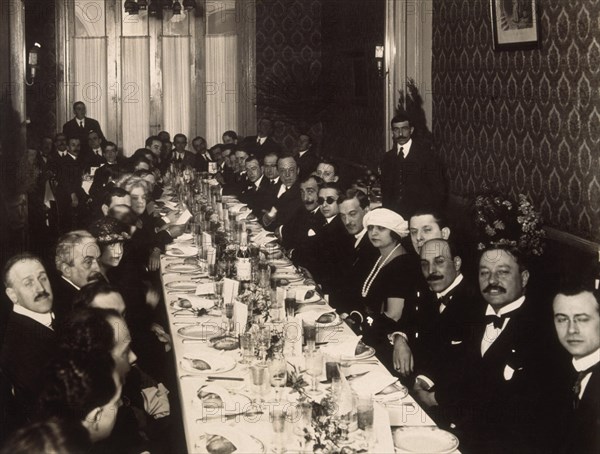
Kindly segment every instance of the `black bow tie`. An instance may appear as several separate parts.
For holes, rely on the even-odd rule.
[[[593,369],[597,367],[599,363],[597,363],[587,369],[579,372],[577,378],[572,388],[573,394],[573,403],[574,409],[578,408],[580,401],[579,395],[581,391],[581,384],[583,380],[588,374],[592,372]]]
[[[492,323],[495,329],[500,329],[503,327],[505,319],[508,318],[506,314],[500,316],[493,314],[489,315],[485,316],[486,325]]]
[[[447,295],[440,296],[437,300],[440,305],[448,306],[452,298],[452,295],[450,294],[445,294]]]

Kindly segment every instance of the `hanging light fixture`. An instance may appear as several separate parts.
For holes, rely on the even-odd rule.
[[[172,9],[173,5],[173,0],[163,0],[162,2],[163,8],[164,10],[168,10]]]
[[[186,11],[190,11],[196,8],[196,4],[195,0],[183,0],[183,7]]]
[[[138,3],[139,10],[146,10],[148,5],[148,1],[146,0],[137,0],[137,5]]]
[[[182,7],[181,3],[177,0],[173,3],[172,9],[174,15],[180,15],[181,13]]]
[[[124,3],[124,9],[126,13],[131,14],[137,5],[137,3],[133,0],[126,0]]]
[[[148,12],[149,16],[154,17],[160,17],[161,9],[160,1],[158,0],[151,0],[149,5],[148,6]]]

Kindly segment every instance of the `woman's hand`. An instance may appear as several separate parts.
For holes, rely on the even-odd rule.
[[[414,362],[412,352],[406,339],[400,335],[396,335],[394,341],[393,364],[394,367],[401,375],[406,377],[412,373],[414,366]]]

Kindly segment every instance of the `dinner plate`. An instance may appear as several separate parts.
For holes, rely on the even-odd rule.
[[[435,427],[401,427],[395,429],[393,433],[394,444],[398,453],[422,453],[449,454],[454,452],[459,447],[459,441],[453,434]]]
[[[181,245],[181,248],[175,247],[169,248],[164,254],[171,257],[192,257],[198,255],[198,249],[195,247]]]
[[[323,312],[316,317],[315,322],[317,328],[333,327],[341,325],[343,321],[337,313],[335,314],[335,318],[332,322],[326,323],[322,323],[316,322],[316,318],[317,320],[323,314],[331,312],[332,311],[327,311],[329,312]]]
[[[185,326],[177,330],[177,333],[182,337],[187,339],[198,340],[207,340],[215,336],[223,334],[223,329],[218,325],[214,323],[206,323],[202,324],[198,324]]]
[[[205,352],[203,353],[188,353],[184,355],[180,362],[182,369],[189,373],[200,374],[211,374],[227,372],[235,368],[236,362],[233,357],[210,352]],[[196,361],[201,361],[206,363],[211,367],[208,369],[201,370],[193,363]]]
[[[237,427],[233,427],[215,424],[211,425],[200,422],[203,434],[195,444],[196,452],[203,454],[208,453],[206,446],[211,435],[219,435],[229,440],[236,447],[235,454],[261,454],[266,453],[266,449],[264,443],[257,438],[242,431]]]
[[[186,274],[193,274],[201,271],[201,268],[197,265],[192,264],[176,263],[169,263],[165,268],[165,272],[170,272]]]
[[[233,415],[242,414],[251,409],[252,401],[248,396],[228,389],[222,386],[220,386],[224,392],[228,393],[227,400],[221,407],[215,407],[211,405],[207,405],[204,409],[204,400],[198,397],[198,393],[200,388],[194,397],[193,405],[197,404],[200,409],[200,411],[208,417],[218,417],[222,415]],[[211,391],[207,388],[207,392]],[[203,410],[207,410],[205,414]]]
[[[292,274],[278,273],[277,272],[270,276],[276,279],[284,279],[291,283],[304,281],[304,276],[300,276],[295,274]]]
[[[168,290],[184,292],[195,292],[197,287],[198,283],[189,281],[172,281],[174,282],[169,282],[165,284],[165,288]]]
[[[375,355],[375,351],[374,347],[366,346],[367,350],[362,352],[361,354],[352,356],[342,356],[342,360],[350,361],[357,360],[362,360],[370,358],[374,356]]]
[[[291,265],[292,263],[290,260],[286,259],[272,259],[268,261],[270,262],[269,263],[277,268],[285,267]]]

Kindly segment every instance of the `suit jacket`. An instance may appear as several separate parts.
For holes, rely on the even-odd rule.
[[[265,218],[263,216],[263,224],[266,230],[274,231],[280,226],[285,224],[295,217],[299,211],[305,210],[301,197],[299,183],[297,180],[296,183],[287,190],[275,201],[274,205],[277,210],[277,214],[275,219],[269,222],[265,222]]]
[[[54,297],[53,302],[53,311],[58,322],[62,322],[62,320],[71,313],[74,308],[74,303],[79,291],[72,285],[64,279],[63,279],[59,273],[55,273],[51,276],[52,278],[51,283]]]
[[[459,362],[464,356],[464,348],[476,321],[482,305],[481,297],[478,289],[463,277],[463,280],[445,296],[449,299],[443,312],[439,313],[440,303],[434,292],[420,293],[415,304],[407,306],[415,309],[413,326],[415,331],[407,333],[410,337],[409,341],[415,360],[415,374],[425,376],[432,380],[437,388],[443,387],[447,388],[455,386],[455,373],[460,371]]]
[[[106,163],[106,159],[102,156],[97,155],[92,150],[81,157],[80,158],[82,168],[85,173],[90,173],[92,167],[98,168]]]
[[[292,252],[291,258],[295,265],[307,268],[309,271],[314,272],[315,265],[318,261],[318,237],[321,233],[326,223],[325,218],[319,209],[313,214],[305,209],[299,212],[288,222],[282,226],[282,244],[284,248]]]
[[[565,422],[565,430],[560,448],[557,452],[564,454],[574,453],[589,454],[600,452],[600,363],[597,363],[593,368],[588,382],[578,406],[575,410],[572,406],[567,407]],[[574,383],[577,375],[574,370],[566,390],[571,397],[572,395],[571,388]]]
[[[101,142],[105,142],[105,137],[97,120],[86,117],[84,119],[84,126],[82,129],[75,118],[68,121],[63,125],[63,132],[67,137],[67,139],[72,138],[76,138],[80,139],[81,147],[81,152],[85,154],[89,151],[88,136],[91,131],[97,132],[100,138]]]
[[[56,192],[57,198],[66,198],[70,201],[70,194],[75,193],[79,195],[81,191],[81,179],[83,171],[79,158],[74,159],[68,154],[64,157],[57,156],[54,166],[56,177]]]
[[[281,151],[281,147],[271,136],[267,137],[263,144],[259,144],[257,141],[258,136],[250,136],[245,138],[243,142],[243,146],[244,150],[258,158],[260,163],[267,153],[273,152],[279,155]]]
[[[381,177],[382,202],[384,207],[391,209],[402,215],[406,219],[411,216],[414,211],[421,207],[441,207],[445,204],[446,188],[442,168],[433,152],[417,141],[413,140],[408,156],[403,160],[397,157],[397,150],[395,146],[384,155],[380,165]]]
[[[300,177],[303,178],[313,173],[316,169],[319,163],[319,158],[313,150],[309,149],[300,157],[299,155],[296,159],[297,164],[300,171]]]
[[[197,154],[196,157],[195,169],[201,172],[208,172],[209,168],[209,162],[214,162],[211,160],[213,159],[209,160],[202,154]]]
[[[554,415],[561,389],[551,378],[558,368],[557,360],[561,352],[552,324],[546,323],[546,317],[531,299],[526,299],[520,308],[512,312],[505,328],[482,357],[481,352],[481,342],[486,328],[485,315],[485,304],[481,305],[476,321],[464,346],[464,356],[456,367],[461,374],[456,380],[457,385],[451,389],[442,388],[436,391],[436,398],[440,406],[440,410],[456,427],[461,444],[461,451],[479,453],[547,453],[556,446],[555,434],[559,433]]]
[[[55,354],[57,347],[55,332],[34,320],[26,316],[12,312],[9,318],[0,354],[0,366],[13,385],[16,399],[25,413],[31,415],[38,395],[41,390],[43,372],[46,365]]]
[[[272,190],[267,178],[263,176],[257,189],[254,183],[247,181],[248,185],[241,191],[240,201],[247,204],[250,208],[255,216],[259,219],[263,216],[264,212],[269,210],[275,202],[276,198]]]

